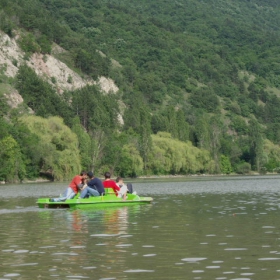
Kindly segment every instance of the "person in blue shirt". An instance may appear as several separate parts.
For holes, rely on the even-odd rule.
[[[87,183],[87,187],[83,188],[80,195],[80,198],[85,198],[91,196],[100,196],[105,195],[105,192],[104,187],[102,181],[98,178],[93,176],[95,175],[91,171],[87,173],[87,175],[89,179]]]

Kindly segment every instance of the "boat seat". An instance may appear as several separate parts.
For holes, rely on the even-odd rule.
[[[104,188],[105,190],[105,195],[115,195],[115,193],[113,189],[111,188]]]

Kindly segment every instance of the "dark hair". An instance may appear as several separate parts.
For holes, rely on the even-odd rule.
[[[87,174],[88,177],[90,178],[94,177],[94,175],[92,171],[89,171]]]
[[[105,172],[104,177],[105,175],[105,179],[109,179],[111,176],[110,172]]]
[[[80,174],[80,176],[88,175],[87,174],[87,172],[86,171],[82,171]]]
[[[117,183],[124,178],[120,177],[117,177],[116,180]]]

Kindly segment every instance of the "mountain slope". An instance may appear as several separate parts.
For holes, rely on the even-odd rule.
[[[20,47],[17,54],[9,56],[3,42],[2,48],[8,60],[2,57],[2,62],[7,64],[6,69],[2,68],[4,82],[18,89],[26,104],[31,107],[35,114],[46,118],[52,115],[60,115],[68,126],[73,127],[77,124],[72,116],[77,116],[87,135],[96,140],[90,159],[84,157],[85,166],[100,169],[107,167],[134,176],[136,171],[128,171],[133,155],[144,162],[142,173],[189,173],[188,169],[183,163],[181,168],[177,168],[175,163],[159,167],[160,162],[151,160],[158,153],[167,161],[174,156],[164,154],[159,140],[151,135],[158,133],[167,143],[171,143],[170,137],[182,142],[191,141],[192,145],[210,153],[214,164],[211,168],[208,160],[193,172],[226,172],[248,170],[276,170],[280,164],[280,155],[271,153],[272,146],[280,144],[280,90],[280,58],[278,50],[280,41],[280,5],[275,1],[210,0],[204,1],[191,0],[171,1],[162,0],[152,1],[129,1],[43,0],[9,1],[0,1],[2,10],[0,27],[12,40],[5,44],[16,47],[16,42]],[[117,151],[123,151],[126,156],[122,169],[116,166],[121,156]],[[38,78],[27,67],[33,69],[39,76],[48,81],[48,86]],[[45,92],[45,106],[39,103],[40,94]],[[108,96],[100,93],[95,81],[99,83]],[[60,92],[59,100],[53,92]],[[15,77],[15,81],[9,81],[8,77]],[[119,121],[120,114],[124,120]]]

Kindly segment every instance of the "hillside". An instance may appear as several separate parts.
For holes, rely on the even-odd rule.
[[[25,63],[36,72],[36,74],[45,79],[50,83],[52,83],[52,78],[55,78],[55,86],[58,93],[68,90],[75,90],[86,86],[87,85],[97,84],[100,86],[101,90],[107,93],[111,91],[115,93],[119,90],[111,79],[102,76],[96,81],[89,79],[82,78],[78,73],[69,68],[66,64],[55,58],[52,54],[59,54],[67,52],[55,44],[53,47],[51,54],[44,54],[36,53],[32,54],[28,60],[24,59],[25,54],[17,44],[17,39],[19,35],[14,38],[10,38],[7,34],[0,33],[0,46],[1,50],[0,55],[0,65],[4,65],[2,72],[3,75],[9,78],[14,78],[18,72],[19,66]],[[71,84],[69,81],[71,78]]]
[[[7,181],[46,175],[59,180],[70,176],[81,169],[91,169],[98,173],[108,170],[123,176],[137,176],[143,174],[237,173],[260,172],[275,172],[280,169],[280,58],[278,50],[280,41],[280,5],[275,1],[210,0],[206,1],[188,0],[174,1],[136,1],[36,0],[17,1],[1,0],[0,4],[1,10],[0,60],[1,70],[0,102],[2,108],[0,142],[8,148],[0,157],[8,157],[12,161],[0,169],[0,179]],[[65,135],[77,143],[77,151],[71,155],[70,143],[66,140]],[[22,155],[20,162],[12,156],[16,149]],[[67,161],[73,156],[78,165],[68,166]],[[40,134],[36,128],[36,122],[47,129]],[[36,155],[31,150],[32,145],[39,145]],[[8,178],[7,174],[12,170],[14,175]],[[47,130],[51,137],[44,137]],[[59,129],[53,127],[54,122]]]

